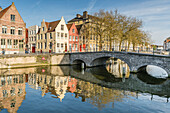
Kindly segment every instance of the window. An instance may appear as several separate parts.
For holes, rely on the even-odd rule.
[[[41,42],[41,50],[43,45]]]
[[[64,33],[61,33],[61,38],[65,37],[64,36]]]
[[[14,36],[15,32],[15,27],[11,27],[11,34],[13,34]]]
[[[6,43],[5,45],[5,39],[1,39],[1,48],[5,48]]]
[[[75,33],[75,29],[72,29],[72,32]]]
[[[40,39],[40,35],[38,35],[38,41]]]
[[[50,33],[50,39],[52,39],[52,33]]]
[[[46,41],[44,44],[44,46],[45,44],[44,49],[46,49],[47,45]]]
[[[71,48],[72,50],[71,44],[69,44],[69,50],[72,51]]]
[[[61,30],[64,30],[64,25],[61,25]]]
[[[73,48],[72,50],[74,50],[74,44],[73,45],[72,49]]]
[[[18,48],[18,40],[16,39],[13,40],[14,48]]]
[[[73,36],[73,41],[75,41],[75,36]]]
[[[38,49],[40,49],[40,44],[38,42]]]
[[[47,39],[47,33],[45,33],[45,39]]]
[[[22,28],[18,28],[18,35],[22,35]]]
[[[75,48],[77,52],[77,44],[75,44]]]
[[[63,43],[61,43],[61,48],[63,48]]]
[[[34,34],[36,34],[36,30],[34,30]]]
[[[71,37],[73,36],[70,36],[70,40],[71,42]]]
[[[43,26],[43,30],[44,32],[44,28]]]
[[[9,39],[7,41],[7,48],[12,48],[12,41],[13,40]]]
[[[76,41],[78,41],[78,36],[76,36]]]
[[[65,33],[65,39],[67,39],[67,33]]]
[[[52,42],[50,42],[50,49],[52,49]]]
[[[15,21],[15,15],[11,15],[11,21]]]
[[[5,34],[7,33],[7,27],[6,26],[2,26],[2,33]]]
[[[60,46],[59,42],[58,44],[57,42],[57,48],[61,47]]]
[[[57,36],[60,37],[60,33],[58,31]]]
[[[36,41],[36,36],[34,36],[34,41]]]
[[[43,35],[41,33],[41,39],[43,39]]]

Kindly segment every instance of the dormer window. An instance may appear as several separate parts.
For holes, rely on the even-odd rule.
[[[15,15],[11,15],[11,21],[15,21]]]

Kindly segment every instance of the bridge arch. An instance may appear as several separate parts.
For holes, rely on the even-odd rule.
[[[84,67],[86,67],[86,62],[84,60],[80,59],[75,59],[72,64],[75,65],[73,64],[78,65],[82,65],[80,64],[84,63]]]
[[[156,66],[163,69],[164,70],[168,73],[168,69],[163,66],[153,62],[154,63],[149,63],[141,64],[137,66],[136,67],[137,72],[141,71],[141,69],[149,65]],[[143,70],[142,69],[142,71],[143,71]]]

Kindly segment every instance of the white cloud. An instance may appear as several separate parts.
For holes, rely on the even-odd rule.
[[[97,0],[91,0],[89,4],[88,3],[87,11],[90,11],[94,8],[94,4],[95,5]]]

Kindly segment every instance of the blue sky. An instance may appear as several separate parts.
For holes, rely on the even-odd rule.
[[[170,36],[170,0],[0,0],[0,5],[3,9],[10,5],[13,1],[14,2],[19,12],[26,23],[27,27],[33,25],[40,25],[40,24],[43,18],[46,22],[51,21],[59,20],[63,15],[66,21],[67,21],[75,17],[77,13],[82,14],[85,10],[92,14],[95,12],[99,11],[99,9],[112,10],[118,9],[119,12],[128,16],[131,16],[136,17],[143,20],[143,29],[151,34],[151,38],[154,42],[156,44],[163,44],[163,42],[166,38]]]

